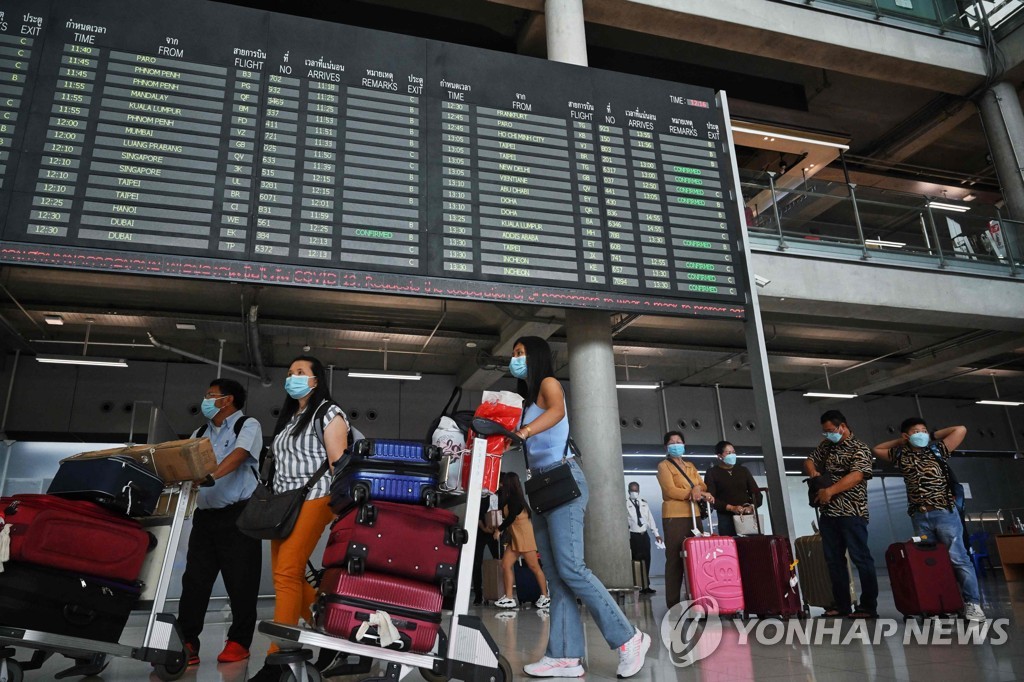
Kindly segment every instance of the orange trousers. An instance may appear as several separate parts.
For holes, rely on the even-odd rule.
[[[274,621],[284,624],[297,625],[301,617],[308,622],[312,619],[310,609],[315,599],[316,592],[306,579],[306,566],[325,529],[335,518],[329,507],[329,496],[304,501],[292,533],[287,538],[271,541],[271,561],[275,594]],[[279,648],[273,642],[267,652],[272,653]]]

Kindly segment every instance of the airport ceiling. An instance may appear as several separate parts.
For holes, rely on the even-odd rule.
[[[281,366],[305,349],[338,368],[384,368],[385,358],[389,369],[453,375],[479,389],[501,377],[510,339],[524,332],[548,336],[563,365],[559,375],[567,378],[564,312],[557,309],[218,282],[9,266],[0,271],[0,346],[25,353],[79,353],[88,332],[90,354],[145,360],[190,361],[167,346],[216,361],[222,350],[224,363],[257,372],[260,366]],[[956,106],[949,95],[601,26],[588,25],[591,65],[728,89],[736,110],[758,113],[764,122],[828,133],[850,139],[851,152],[870,172],[871,158],[888,154],[904,139]],[[785,306],[773,305],[763,318],[775,390],[823,389],[825,364],[833,378],[833,388],[872,389],[874,393],[951,397],[967,401],[991,397],[993,374],[1004,396],[1024,399],[1024,338],[984,329],[966,329],[934,324],[897,324],[785,312]],[[744,333],[740,322],[612,314],[618,378],[682,385],[751,386]],[[239,4],[506,51],[543,56],[543,35],[538,38],[533,14],[519,2],[389,0],[331,3],[297,0],[287,3],[235,0]],[[876,186],[911,178],[958,184],[970,177],[979,190],[998,191],[978,116],[973,113],[900,160],[901,170],[878,175]],[[908,380],[875,383],[877,377],[910,367],[926,370],[906,373]],[[752,170],[761,170],[764,154],[741,154]],[[61,319],[61,326],[46,324],[46,316]],[[949,361],[962,349],[964,362]]]

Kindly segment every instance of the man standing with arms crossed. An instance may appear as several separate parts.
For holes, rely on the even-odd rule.
[[[199,643],[213,586],[218,574],[222,575],[232,611],[232,621],[227,634],[227,643],[216,659],[223,664],[247,659],[257,620],[257,604],[262,564],[262,541],[242,534],[236,526],[236,520],[258,484],[256,473],[262,442],[262,429],[257,419],[243,416],[246,393],[240,383],[229,379],[215,379],[210,385],[204,397],[201,410],[208,422],[195,431],[192,437],[206,437],[210,439],[218,464],[213,474],[214,486],[200,488],[189,541],[178,617],[190,666],[199,664]]]
[[[823,615],[830,617],[871,618],[877,617],[878,584],[875,566],[867,541],[868,510],[867,481],[872,475],[872,451],[867,445],[855,437],[847,424],[845,416],[837,410],[829,410],[821,416],[822,435],[826,438],[810,453],[804,464],[805,473],[813,478],[823,475],[829,480],[818,491],[816,500],[820,510],[820,528],[823,544],[823,550],[832,584],[834,603]],[[861,585],[860,603],[853,612],[848,587],[850,580],[846,558],[847,551],[858,572]]]

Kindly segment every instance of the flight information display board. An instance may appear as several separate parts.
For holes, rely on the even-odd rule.
[[[0,210],[4,215],[0,261],[506,301],[742,318],[746,289],[732,156],[721,105],[712,90],[203,1],[109,0],[0,1]]]

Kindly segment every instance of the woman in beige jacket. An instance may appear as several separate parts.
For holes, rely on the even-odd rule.
[[[684,575],[684,565],[682,557],[682,545],[685,538],[689,536],[693,528],[693,505],[703,500],[714,501],[695,466],[682,458],[685,453],[684,437],[679,431],[669,431],[664,438],[668,457],[658,465],[657,478],[662,490],[663,501],[662,512],[664,535],[666,546],[666,602],[669,609],[681,601],[682,583]]]

